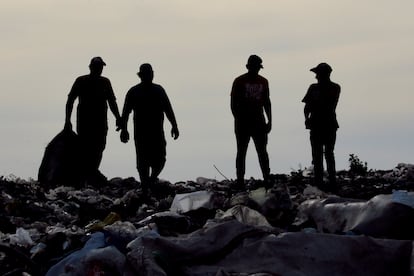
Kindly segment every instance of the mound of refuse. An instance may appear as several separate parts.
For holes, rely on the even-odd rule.
[[[232,180],[221,181],[200,177],[195,180],[172,183],[162,180],[153,185],[150,197],[142,195],[140,183],[133,178],[103,180],[95,186],[46,185],[9,176],[0,178],[0,275],[224,275],[409,275],[413,273],[414,207],[414,165],[398,164],[394,169],[385,171],[369,171],[362,176],[346,171],[338,171],[338,189],[334,192],[325,192],[311,185],[311,172],[304,170],[272,175],[270,184],[256,179],[246,180],[246,189],[236,189]]]

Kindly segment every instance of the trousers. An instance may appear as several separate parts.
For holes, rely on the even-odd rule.
[[[266,179],[270,176],[269,158],[267,150],[268,136],[267,132],[265,131],[264,127],[248,128],[242,126],[238,126],[236,123],[235,132],[237,145],[236,168],[236,172],[237,178],[240,182],[244,178],[245,172],[245,162],[248,146],[250,139],[253,139],[258,157],[260,166],[264,179]]]
[[[312,149],[312,161],[314,168],[314,175],[316,184],[323,184],[323,173],[324,169],[323,164],[323,156],[325,155],[327,169],[329,181],[331,184],[335,184],[336,180],[336,172],[334,151],[336,139],[336,135],[337,129],[336,128],[332,129],[311,129],[310,134],[310,141]]]

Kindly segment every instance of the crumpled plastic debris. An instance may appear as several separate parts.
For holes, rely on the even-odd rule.
[[[189,211],[201,208],[211,209],[215,207],[212,201],[213,195],[215,193],[208,191],[199,191],[195,192],[182,194],[177,194],[174,199],[171,206],[170,211],[178,213],[185,213]]]
[[[234,218],[240,222],[247,225],[258,226],[272,227],[263,215],[262,215],[257,211],[251,209],[245,206],[239,205],[233,207],[222,213],[218,213],[215,217],[219,219]]]
[[[322,191],[318,188],[314,186],[312,186],[308,184],[304,190],[303,193],[304,196],[310,198],[324,198],[328,196]]]
[[[379,238],[400,239],[414,239],[414,210],[411,206],[395,201],[396,195],[378,195],[367,201],[356,200],[337,197],[331,197],[324,199],[307,200],[300,205],[298,209],[298,214],[294,224],[299,225],[304,224],[309,220],[315,223],[319,232],[334,233],[342,233],[351,232]],[[400,201],[402,197],[398,196]],[[413,194],[411,192],[410,199]]]
[[[31,239],[29,231],[26,230],[20,227],[16,229],[16,233],[9,236],[10,241],[8,242],[13,245],[17,245],[21,246],[26,247],[30,246],[34,244],[33,240]]]

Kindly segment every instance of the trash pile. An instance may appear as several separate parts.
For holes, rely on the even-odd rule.
[[[414,165],[398,164],[394,169],[387,171],[370,171],[361,176],[345,171],[338,172],[338,190],[334,193],[327,193],[311,185],[311,172],[305,169],[285,174],[271,175],[271,186],[255,179],[246,180],[247,188],[243,190],[234,189],[231,180],[221,181],[200,177],[193,181],[172,183],[162,180],[153,187],[151,197],[144,197],[141,192],[140,183],[133,178],[114,178],[96,186],[74,187],[68,186],[43,186],[35,181],[24,181],[14,177],[0,177],[0,275],[240,275],[409,275],[413,273],[414,205]]]

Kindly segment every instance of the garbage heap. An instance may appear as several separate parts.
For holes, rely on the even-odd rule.
[[[161,180],[153,188],[151,197],[143,197],[139,183],[133,178],[115,178],[93,186],[78,188],[67,186],[44,187],[35,181],[25,181],[12,176],[0,178],[0,274],[5,275],[240,275],[413,275],[414,205],[414,165],[398,164],[394,169],[386,171],[370,171],[362,176],[345,171],[338,172],[338,189],[335,194],[322,191],[311,185],[311,172],[305,169],[285,174],[272,175],[270,185],[259,180],[249,179],[245,190],[233,189],[232,180],[219,181],[201,177],[195,180],[172,183]]]

